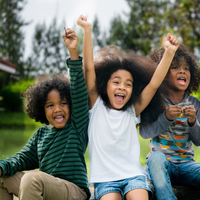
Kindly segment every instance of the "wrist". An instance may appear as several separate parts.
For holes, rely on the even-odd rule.
[[[71,60],[75,60],[79,59],[79,54],[77,49],[71,49],[69,50],[70,58]]]
[[[165,53],[169,54],[173,56],[174,56],[174,55],[176,51],[173,49],[169,47],[165,47]]]
[[[194,125],[196,120],[192,122],[191,123],[188,119],[188,125],[191,127]]]
[[[174,119],[175,118],[170,118],[169,115],[168,117],[165,111],[165,116],[168,121],[173,121]]]
[[[91,31],[91,24],[89,23],[84,26],[84,31]]]

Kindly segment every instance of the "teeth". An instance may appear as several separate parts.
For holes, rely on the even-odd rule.
[[[115,94],[118,96],[124,96],[124,94]]]
[[[55,116],[55,118],[62,118],[64,116]]]

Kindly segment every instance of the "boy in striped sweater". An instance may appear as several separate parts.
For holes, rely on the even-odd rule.
[[[70,70],[70,82],[63,74],[55,75],[51,78],[43,79],[31,85],[23,95],[27,101],[27,105],[26,110],[29,117],[46,124],[38,129],[21,151],[5,160],[0,160],[0,199],[9,200],[13,199],[13,195],[18,196],[20,200],[53,200],[57,199],[62,200],[68,200],[75,199],[82,200],[89,199],[90,193],[88,185],[86,165],[84,155],[88,141],[87,131],[88,123],[88,96],[82,69],[82,60],[79,56],[77,48],[78,42],[78,38],[73,30],[67,29],[63,37],[64,42],[70,53],[70,59],[67,59],[67,64]],[[23,174],[24,170],[31,170]],[[33,170],[39,168],[39,170]],[[48,126],[50,124],[53,126]]]

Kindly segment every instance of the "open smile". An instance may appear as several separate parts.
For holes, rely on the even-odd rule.
[[[58,123],[62,123],[64,120],[64,116],[62,115],[58,115],[54,117],[54,120]]]
[[[179,84],[184,86],[186,83],[186,78],[181,77],[177,79],[177,80]]]
[[[125,95],[123,94],[115,94],[115,99],[117,102],[118,103],[123,103],[124,99],[125,99]]]

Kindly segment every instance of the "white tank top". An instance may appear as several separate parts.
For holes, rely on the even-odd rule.
[[[146,173],[139,160],[140,156],[140,146],[136,126],[140,121],[140,117],[135,117],[135,111],[134,106],[125,111],[119,111],[107,108],[100,97],[98,97],[93,107],[90,111],[90,120],[88,129],[89,139],[89,144],[90,164],[91,162],[89,180],[90,184],[101,182],[114,181],[132,177],[139,175],[145,175]]]

